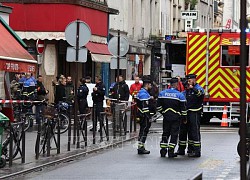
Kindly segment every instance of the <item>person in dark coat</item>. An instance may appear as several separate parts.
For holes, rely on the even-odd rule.
[[[80,114],[85,114],[86,112],[87,107],[88,109],[87,95],[88,97],[89,90],[85,83],[86,83],[86,82],[85,78],[83,78],[80,80],[81,84],[77,90],[77,97],[79,109]]]
[[[129,99],[129,97],[130,93],[129,88],[124,79],[122,75],[120,75],[118,81],[119,82],[115,84],[113,88],[113,98],[116,99],[119,97],[119,100],[128,101]],[[119,93],[118,90],[118,84],[119,86]]]
[[[59,85],[56,86],[55,97],[55,103],[57,104],[61,101],[65,101],[66,99],[66,94],[65,90],[66,84],[66,78],[60,78],[59,81]]]
[[[42,75],[39,75],[37,81],[37,100],[39,101],[43,101],[46,99],[46,95],[50,92],[47,90],[46,90],[43,84],[43,79]],[[40,118],[40,114],[43,110],[44,106],[42,103],[38,103],[36,106],[36,122],[38,125]]]
[[[100,121],[101,115],[100,113],[104,111],[103,106],[103,102],[105,94],[105,90],[106,90],[105,86],[102,82],[102,78],[98,76],[95,79],[96,84],[94,88],[93,87],[92,98],[93,102],[93,106],[95,113],[96,117],[95,122],[93,127],[95,128],[96,131],[97,119]],[[93,128],[89,130],[92,131],[93,131],[93,129]]]

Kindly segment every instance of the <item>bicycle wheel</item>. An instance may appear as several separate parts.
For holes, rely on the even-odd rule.
[[[0,168],[4,168],[6,165],[6,159],[5,159],[1,157],[0,158]]]
[[[34,120],[33,115],[27,115],[23,118],[24,122],[24,131],[26,131],[30,128],[31,122],[32,121]]]
[[[59,119],[60,117],[60,126],[59,124],[60,128],[60,134],[64,133],[68,130],[69,124],[69,118],[66,114],[62,113],[59,113],[58,116]],[[57,129],[58,125],[58,121],[57,120],[55,127],[55,131],[56,135],[58,133]]]
[[[6,139],[3,142],[2,149],[2,153],[5,157],[6,161],[9,161],[10,156],[9,152],[10,146],[10,135],[8,134]],[[17,156],[18,152],[18,138],[20,138],[21,133],[17,132],[16,131],[16,135],[17,139],[13,138],[13,144],[12,151],[13,149],[12,157],[13,159]]]
[[[249,159],[250,145],[249,139],[247,139],[246,142],[246,159],[248,162]],[[237,151],[239,156],[241,156],[241,152],[240,154],[241,148],[241,142],[240,140],[237,146]]]

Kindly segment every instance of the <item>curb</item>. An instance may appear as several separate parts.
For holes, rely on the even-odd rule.
[[[14,178],[18,176],[25,175],[34,172],[40,171],[45,168],[58,164],[66,162],[80,158],[81,156],[85,156],[85,155],[94,153],[99,151],[102,150],[109,148],[115,145],[119,145],[125,142],[128,142],[133,140],[137,138],[139,136],[133,136],[135,137],[127,138],[129,139],[119,141],[105,146],[93,149],[85,152],[81,152],[73,155],[67,156],[67,157],[56,160],[46,163],[30,168],[13,173],[9,174],[10,175],[1,176],[0,178],[1,180],[4,179]]]

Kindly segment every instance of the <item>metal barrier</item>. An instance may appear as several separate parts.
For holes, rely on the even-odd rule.
[[[78,117],[77,132],[77,148],[80,148],[80,134],[81,134],[83,138],[83,142],[85,143],[85,148],[87,145],[87,117],[88,117],[92,114],[90,113],[86,114],[79,114]]]
[[[88,144],[88,139],[87,118],[92,116],[93,132],[93,144],[97,143],[96,142],[96,132],[97,123],[99,120],[100,128],[100,142],[106,141],[110,141],[110,131],[113,132],[113,138],[116,139],[118,132],[120,137],[121,136],[125,135],[129,132],[136,131],[136,116],[135,103],[128,107],[127,102],[116,103],[114,100],[111,104],[112,120],[113,127],[109,129],[109,119],[106,112],[100,112],[100,117],[97,117],[96,112],[96,108],[94,104],[92,113],[84,114],[78,114],[77,116],[73,116],[72,111],[72,104],[68,113],[69,119],[67,150],[67,151],[71,151],[72,135],[72,117],[74,117],[73,144],[76,144],[76,148],[80,148],[80,143],[84,141],[85,148]],[[60,118],[55,113],[53,117],[45,116],[40,111],[40,119],[37,123],[38,127],[36,140],[35,145],[35,158],[39,159],[40,154],[45,154],[48,158],[51,154],[51,141],[56,147],[56,153],[59,154],[61,153],[61,138],[60,134],[61,130],[60,126],[61,126]],[[16,147],[19,154],[21,155],[22,163],[25,163],[25,126],[24,119],[22,119],[22,122],[14,123],[10,123],[9,150],[9,166],[11,167],[13,163],[14,147]],[[0,100],[0,103],[22,103],[27,102],[34,103],[43,103],[43,101],[34,101],[12,100]],[[18,125],[21,130],[21,135],[17,136],[15,128]],[[57,135],[55,134],[55,130],[56,122],[58,124],[57,129]],[[129,110],[131,116],[128,122],[127,118]],[[84,139],[81,141],[81,136]]]

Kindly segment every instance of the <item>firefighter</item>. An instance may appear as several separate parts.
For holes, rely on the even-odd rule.
[[[190,135],[189,140],[193,143],[192,150],[193,151],[188,154],[189,157],[200,157],[201,155],[201,145],[200,126],[201,114],[202,110],[202,106],[204,95],[204,90],[196,81],[196,75],[194,74],[188,74],[186,77],[188,81],[188,88],[185,93],[187,101],[187,115],[188,131]]]
[[[147,135],[151,126],[150,117],[151,104],[153,104],[150,101],[152,98],[149,93],[149,91],[151,87],[151,81],[148,77],[144,77],[142,80],[143,82],[143,86],[137,95],[137,105],[139,113],[138,112],[140,119],[140,128],[138,140],[138,154],[150,154],[150,151],[146,150],[144,146],[145,140],[146,142]]]
[[[181,120],[182,121],[186,121],[186,117],[187,113],[186,108],[186,99],[184,95],[180,92],[177,90],[178,86],[178,78],[172,78],[170,81],[171,88],[169,89],[163,90],[159,95],[157,103],[157,109],[163,116],[164,117],[163,122],[163,129],[162,140],[160,144],[161,149],[160,151],[161,157],[165,157],[168,151],[168,157],[170,158],[177,157],[177,156],[174,152],[175,147],[177,143],[180,125]]]

